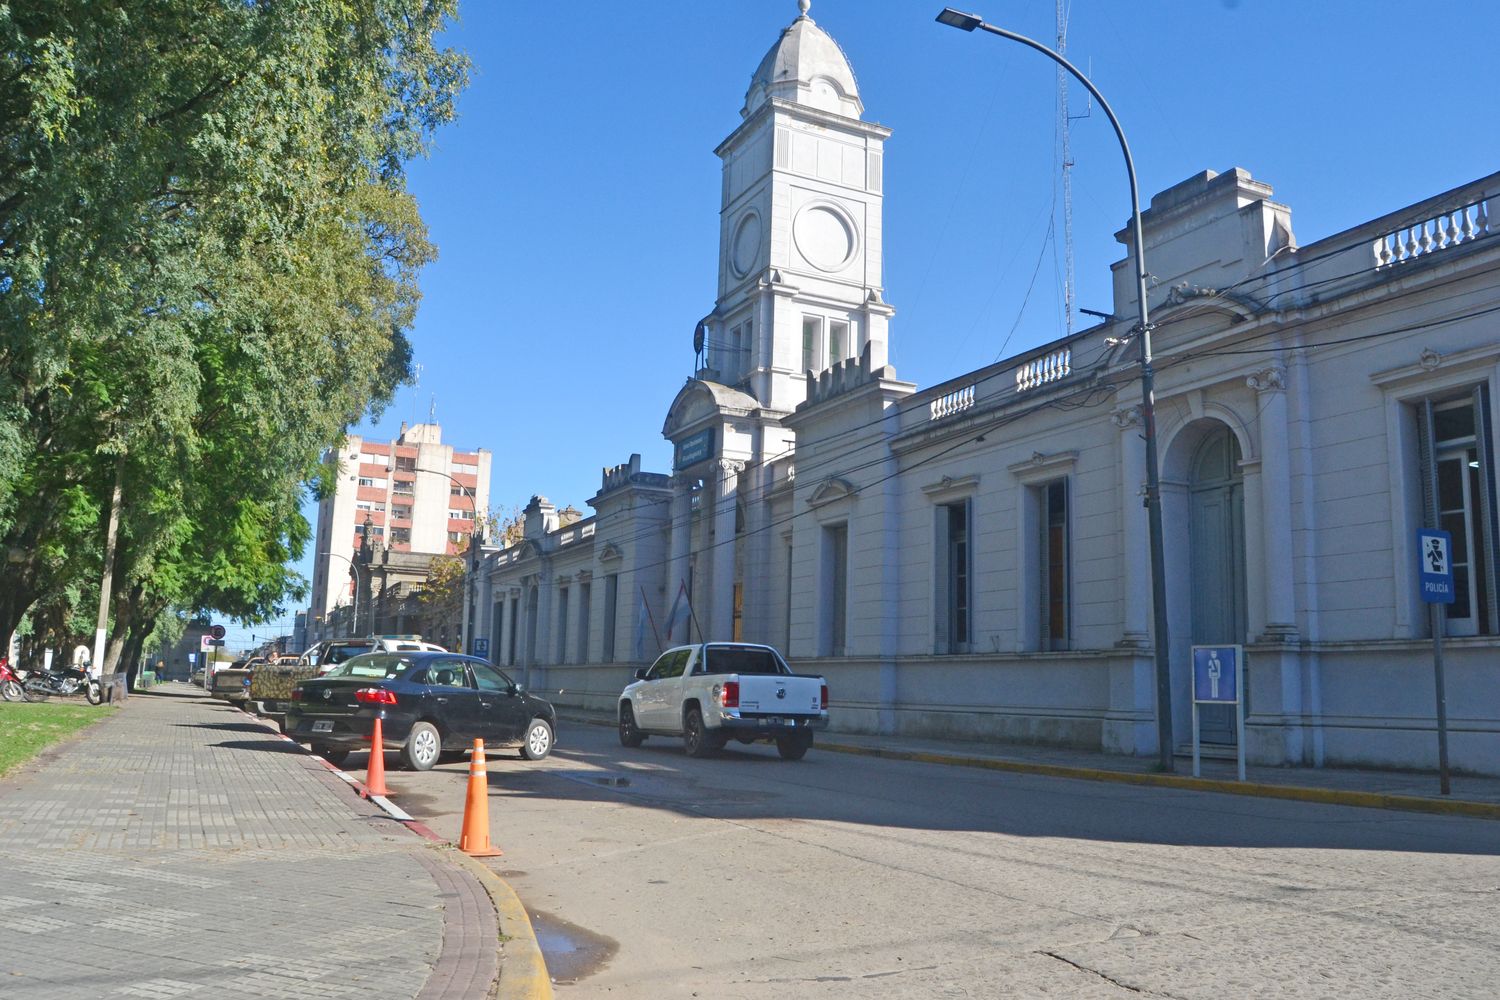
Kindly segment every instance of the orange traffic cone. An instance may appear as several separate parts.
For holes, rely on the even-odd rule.
[[[391,794],[385,785],[382,728],[381,719],[377,716],[374,720],[371,738],[371,746],[368,764],[366,787],[371,796],[387,796]]]
[[[466,798],[466,802],[459,845],[460,850],[473,857],[487,857],[500,856],[503,852],[491,845],[489,835],[488,790],[484,748],[482,739],[474,739]]]

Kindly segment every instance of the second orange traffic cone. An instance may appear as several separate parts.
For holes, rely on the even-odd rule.
[[[371,738],[371,748],[368,762],[366,786],[371,796],[386,796],[390,794],[385,784],[382,729],[381,719],[377,716],[374,720]]]
[[[460,850],[473,857],[487,857],[500,856],[503,852],[491,845],[489,834],[488,789],[484,747],[482,739],[475,739],[472,751],[464,814],[459,845]]]

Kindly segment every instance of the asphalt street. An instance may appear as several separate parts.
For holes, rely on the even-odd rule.
[[[560,996],[646,998],[1162,997],[1177,998],[1270,997],[1490,997],[1500,976],[1500,822],[1088,782],[813,751],[801,763],[782,762],[770,746],[733,747],[714,759],[689,760],[675,740],[654,738],[636,750],[621,749],[611,729],[563,722],[555,755],[540,764],[492,753],[489,774],[492,838],[506,853],[490,864],[514,886],[536,923]],[[458,837],[467,764],[453,763],[427,774],[388,773],[396,801],[444,837]]]

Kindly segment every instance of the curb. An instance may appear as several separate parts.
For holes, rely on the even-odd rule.
[[[1149,772],[1119,771],[925,751],[908,751],[818,740],[817,749],[853,755],[1081,780],[1169,788],[1316,803],[1500,820],[1500,804],[1460,799],[1437,799],[1409,795],[1213,779]],[[608,719],[568,715],[569,720],[592,725],[613,726]]]
[[[488,867],[460,852],[457,848],[383,796],[371,795],[367,786],[351,775],[303,747],[258,716],[240,709],[248,718],[317,761],[353,788],[360,797],[372,802],[416,835],[447,848],[442,854],[448,862],[466,870],[485,890],[495,907],[500,926],[502,955],[509,959],[501,961],[495,996],[498,1000],[552,1000],[553,994],[550,977],[529,916],[513,888]],[[514,951],[504,955],[513,944]]]
[[[484,864],[453,849],[449,854],[449,860],[468,870],[485,888],[496,908],[499,918],[505,956],[499,981],[498,1000],[551,1000],[553,993],[550,977],[526,909],[512,887]]]
[[[1500,820],[1500,804],[1457,799],[1433,799],[1408,795],[1212,779],[1147,772],[1128,772],[919,751],[904,751],[844,744],[819,742],[817,748],[847,754],[1102,782],[1172,788],[1266,798]]]

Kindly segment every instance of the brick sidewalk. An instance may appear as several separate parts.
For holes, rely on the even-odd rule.
[[[133,696],[120,712],[0,783],[0,994],[12,1000],[96,1000],[107,997],[291,1000],[351,996],[432,1000],[483,997],[499,970],[494,906],[474,877],[442,860],[442,854],[356,794],[319,762],[232,709],[184,685],[166,685],[159,694]]]

